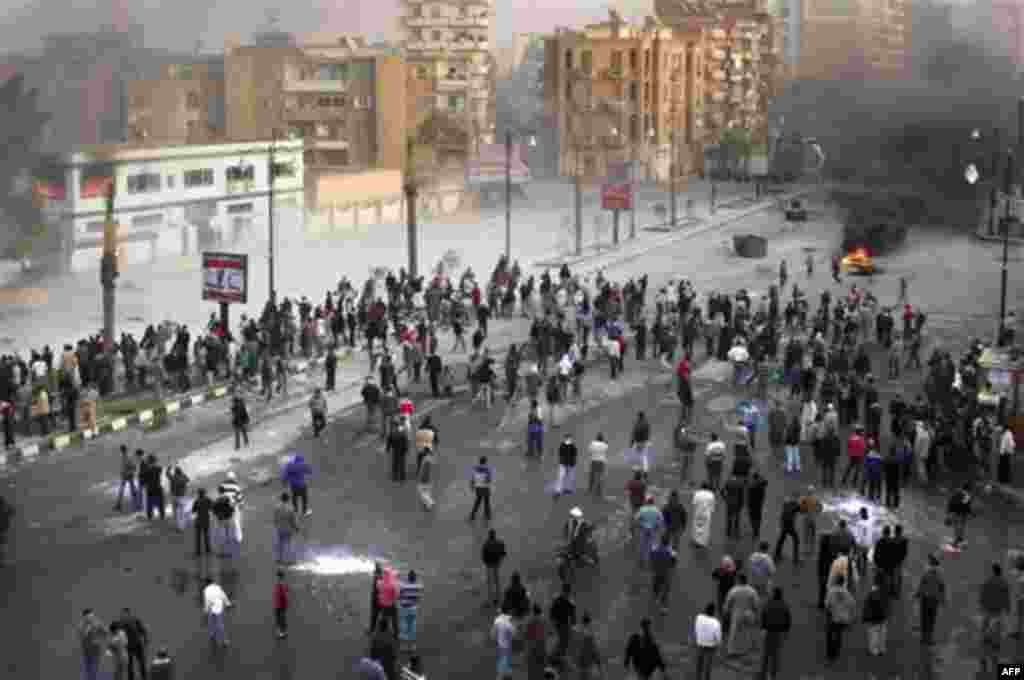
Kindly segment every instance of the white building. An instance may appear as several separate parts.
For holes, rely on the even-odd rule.
[[[65,155],[61,160],[64,171],[64,201],[50,201],[47,215],[64,227],[71,271],[99,268],[107,204],[106,192],[112,174],[115,179],[114,221],[118,226],[119,258],[125,264],[149,263],[162,256],[196,255],[205,249],[244,249],[247,241],[265,241],[268,237],[270,194],[270,157],[272,148],[276,170],[273,195],[276,220],[290,224],[303,218],[303,142],[286,140],[202,145],[163,146],[111,145]]]
[[[407,63],[415,69],[417,79],[433,81],[435,107],[465,117],[472,136],[484,143],[493,142],[491,104],[493,96],[493,62],[490,51],[489,37],[492,0],[402,0],[403,9],[401,18],[402,42]]]

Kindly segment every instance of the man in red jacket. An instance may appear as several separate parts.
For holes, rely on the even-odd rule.
[[[847,443],[848,464],[843,474],[841,481],[841,485],[846,485],[849,478],[852,485],[855,489],[859,487],[862,477],[863,464],[865,459],[866,449],[866,443],[864,435],[864,428],[860,425],[856,425],[853,432],[849,435]]]

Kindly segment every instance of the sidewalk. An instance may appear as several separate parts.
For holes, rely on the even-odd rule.
[[[160,406],[124,416],[106,419],[98,423],[96,431],[82,431],[23,439],[0,459],[0,467],[31,461],[41,455],[59,451],[109,433],[119,432],[129,427],[148,427],[182,410],[226,397],[228,390],[227,385],[218,385],[208,389],[202,389],[168,399]],[[580,274],[588,274],[616,262],[632,260],[675,241],[687,239],[731,223],[777,204],[779,197],[769,197],[757,203],[742,202],[746,207],[737,211],[721,205],[715,216],[692,229],[653,236],[642,236],[624,243],[618,249],[566,261]],[[309,361],[299,361],[292,366],[293,374],[290,380],[290,394],[285,404],[272,402],[268,409],[258,408],[256,399],[250,400],[250,409],[253,420],[270,417],[283,411],[304,406],[314,386],[321,386],[319,372],[324,360],[320,357]],[[331,400],[341,410],[358,404],[362,401],[359,392],[369,371],[369,361],[365,352],[340,355],[336,378],[336,390]],[[530,321],[517,315],[511,318],[493,320],[486,344],[494,355],[501,356],[512,342],[520,342],[527,336]],[[455,376],[461,379],[468,355],[450,353],[451,337],[446,333],[440,340],[442,361],[456,367]],[[801,188],[788,196],[801,195],[814,188]],[[538,261],[533,267],[555,266]]]

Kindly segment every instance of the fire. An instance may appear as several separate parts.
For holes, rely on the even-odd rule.
[[[871,271],[874,267],[870,256],[866,248],[861,247],[850,251],[842,260],[843,267],[848,270],[852,269],[864,271]]]

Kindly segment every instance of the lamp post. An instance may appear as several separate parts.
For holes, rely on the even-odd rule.
[[[111,352],[115,343],[116,301],[116,281],[119,276],[119,270],[117,258],[117,246],[118,236],[114,213],[117,180],[116,173],[116,165],[112,162],[110,168],[111,176],[107,191],[100,278],[101,278],[104,326],[104,352]]]
[[[406,205],[407,227],[408,269],[410,280],[418,277],[417,228],[417,217],[416,204],[418,193],[414,164],[414,138],[408,137],[406,147],[406,170],[403,187]]]
[[[275,266],[276,244],[274,205],[274,184],[276,173],[275,155],[277,136],[277,130],[273,129],[271,143],[269,147],[268,162],[268,261],[269,299],[271,304],[276,306],[276,287]]]
[[[514,133],[512,129],[506,129],[505,142],[505,187],[506,209],[505,252],[505,257],[507,261],[511,262],[511,191],[512,187],[511,170],[512,145]],[[532,148],[537,146],[536,136],[531,133],[528,139],[528,145]],[[522,136],[523,133],[516,132],[517,135]]]
[[[677,133],[674,128],[670,133],[670,140],[671,144],[669,169],[670,179],[670,210],[671,228],[674,229],[678,223],[678,212],[676,183],[677,167]]]

